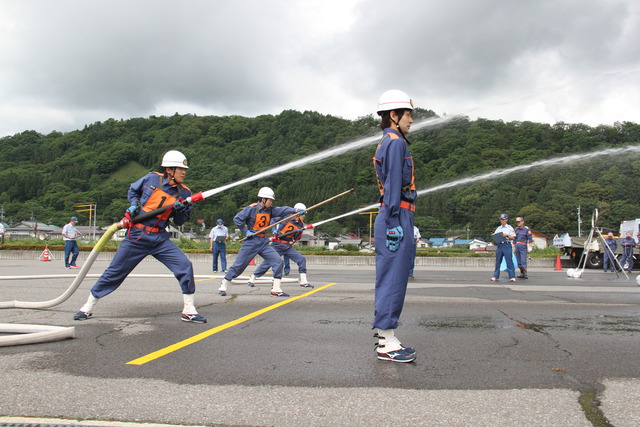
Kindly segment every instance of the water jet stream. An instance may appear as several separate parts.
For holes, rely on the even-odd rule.
[[[420,197],[432,193],[466,184],[476,183],[480,181],[485,181],[505,176],[517,172],[525,171],[536,168],[545,168],[558,165],[572,163],[591,159],[603,156],[611,156],[623,154],[635,154],[640,153],[640,145],[632,145],[628,146],[611,148],[593,152],[571,155],[538,161],[527,164],[515,166],[510,168],[502,169],[482,174],[475,175],[445,183],[417,191],[417,196]],[[313,228],[325,223],[370,210],[375,209],[379,207],[379,202],[326,220],[324,220],[311,224],[306,228]]]
[[[375,135],[340,145],[306,157],[296,160],[249,177],[217,188],[202,192],[202,197],[206,198],[231,188],[279,173],[310,164],[332,157],[365,147],[373,143],[381,140],[381,135]],[[453,115],[440,118],[433,118],[412,124],[411,128],[412,132],[423,129],[437,127],[449,122],[464,117],[459,115]]]

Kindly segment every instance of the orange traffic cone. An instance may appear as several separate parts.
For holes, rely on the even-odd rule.
[[[561,261],[560,254],[558,254],[556,259],[556,263],[555,270],[562,270],[562,266]]]
[[[51,258],[50,253],[48,249],[48,246],[45,246],[45,248],[42,254],[41,255],[41,261],[51,261]]]
[[[249,265],[253,266],[257,265],[255,263],[255,258],[252,258],[252,259],[249,264]]]

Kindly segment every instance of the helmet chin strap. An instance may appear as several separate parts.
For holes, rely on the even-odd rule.
[[[392,122],[396,125],[397,130],[403,137],[408,144],[411,144],[402,130],[400,126],[399,119],[397,120],[393,120],[390,114],[390,118]],[[407,110],[403,110],[403,117],[406,111]]]
[[[167,172],[167,173],[169,180],[169,184],[174,185],[172,184],[176,184],[175,177],[175,167],[171,168],[166,168],[171,170],[171,172]]]

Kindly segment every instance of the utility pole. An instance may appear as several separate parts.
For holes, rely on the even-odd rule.
[[[93,202],[81,204],[75,206],[75,208],[81,208],[79,209],[75,209],[76,212],[82,212],[89,211],[89,225],[93,232],[92,240],[96,240],[96,215],[97,203]],[[92,223],[93,220],[93,225]]]
[[[371,245],[372,233],[373,215],[378,213],[378,211],[371,211],[369,212],[360,212],[359,214],[365,215],[369,215],[370,216],[369,227],[369,248]]]
[[[578,221],[578,237],[581,237],[581,222],[582,224],[581,215],[581,206],[578,206],[577,212],[578,218],[577,223]]]

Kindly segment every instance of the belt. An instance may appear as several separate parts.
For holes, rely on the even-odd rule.
[[[260,233],[258,234],[254,234],[250,237],[266,237],[266,234],[264,233]]]
[[[516,242],[516,244],[527,244],[527,242]]]
[[[156,227],[150,227],[137,223],[133,224],[134,227],[142,229],[148,232],[157,233],[164,230]]]
[[[412,211],[410,212],[415,212],[415,204],[413,204],[407,201],[401,201],[400,204],[400,208],[402,208]],[[381,202],[380,206],[384,206],[384,204],[385,203]]]
[[[291,245],[292,243],[293,242],[279,239],[275,239],[272,241],[279,243],[281,243]]]

